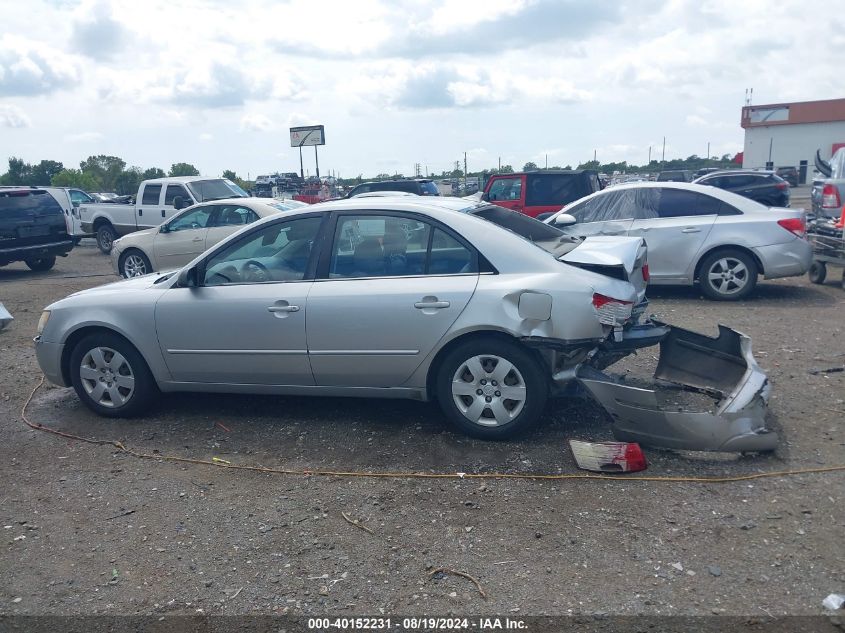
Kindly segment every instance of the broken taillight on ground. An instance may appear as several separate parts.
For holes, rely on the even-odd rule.
[[[579,468],[591,471],[609,473],[641,471],[647,469],[647,462],[639,444],[631,442],[588,442],[577,440],[569,440],[571,450]]]

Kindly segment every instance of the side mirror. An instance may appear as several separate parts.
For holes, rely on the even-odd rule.
[[[178,279],[178,287],[195,287],[198,285],[197,280],[197,268],[195,265],[194,267],[184,268],[179,272]]]
[[[80,201],[76,200],[78,201],[72,201],[72,205],[74,208],[78,208],[80,205]]]
[[[481,195],[481,200],[487,202],[489,202],[489,196],[486,192]]]
[[[566,213],[561,213],[554,218],[553,223],[557,226],[569,226],[577,223],[576,217]]]
[[[175,210],[180,210],[190,205],[186,203],[186,202],[182,196],[175,196],[173,202]]]
[[[169,233],[170,229],[169,224],[161,224],[159,228],[159,232],[164,234],[165,233]]]

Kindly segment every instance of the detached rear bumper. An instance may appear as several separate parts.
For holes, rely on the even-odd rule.
[[[654,377],[658,382],[653,389],[631,385],[586,365],[579,367],[575,377],[612,416],[614,437],[623,441],[635,441],[648,445],[679,449],[710,451],[773,451],[778,445],[778,435],[765,427],[765,422],[770,386],[766,375],[757,364],[752,354],[750,338],[725,326],[719,326],[719,337],[712,338],[677,327],[655,324],[669,330],[660,342],[660,358]],[[679,387],[683,390],[711,395],[715,401],[712,410],[689,410],[676,404],[661,404],[662,395]]]

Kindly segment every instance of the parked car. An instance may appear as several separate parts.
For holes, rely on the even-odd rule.
[[[163,391],[185,391],[436,399],[447,417],[463,432],[489,440],[510,437],[539,424],[547,397],[564,395],[579,384],[613,412],[615,435],[655,445],[713,450],[773,450],[778,436],[765,428],[767,380],[751,355],[748,338],[723,327],[717,340],[656,322],[637,323],[633,315],[639,292],[633,283],[619,277],[620,267],[634,272],[644,267],[645,250],[642,238],[529,239],[467,212],[466,200],[404,197],[335,201],[266,218],[242,229],[174,273],[136,278],[80,292],[48,306],[40,320],[35,342],[38,361],[50,382],[73,387],[86,405],[103,416],[122,417],[139,413]],[[661,343],[660,378],[721,393],[718,415],[660,407],[654,390],[623,384],[600,370],[635,350]],[[698,367],[694,376],[682,368]]]
[[[659,172],[656,181],[659,182],[691,182],[693,179],[692,171],[688,170],[667,170]]]
[[[695,171],[692,175],[694,180],[700,177],[714,172],[721,171],[721,168],[711,167],[702,168]]]
[[[822,160],[818,149],[815,158],[815,166],[819,173],[813,180],[811,192],[812,215],[819,218],[840,218],[845,204],[845,148],[840,148],[833,155],[829,161]]]
[[[1,186],[0,190],[10,190],[28,188],[43,190],[48,192],[56,201],[62,209],[65,219],[67,231],[73,238],[74,244],[78,244],[81,239],[84,235],[82,231],[79,217],[78,208],[81,204],[91,204],[97,201],[88,193],[76,188],[70,188],[46,186],[41,187]]]
[[[790,193],[789,184],[772,171],[754,170],[724,170],[705,175],[692,182],[696,184],[717,187],[745,197],[770,207],[789,207]]]
[[[648,244],[650,284],[690,285],[698,282],[703,295],[716,300],[737,300],[750,296],[760,275],[767,279],[803,275],[810,267],[812,256],[811,247],[805,238],[807,217],[802,209],[771,208],[719,188],[690,183],[665,183],[624,184],[592,195],[571,205],[548,220],[571,235],[617,235],[642,236]]]
[[[96,235],[98,246],[103,253],[110,253],[115,238],[140,230],[155,227],[171,217],[177,211],[197,203],[233,197],[250,197],[247,193],[232,181],[222,178],[184,177],[169,177],[142,181],[139,187],[135,204],[83,204],[78,207],[80,223],[80,235]]]
[[[601,189],[597,172],[592,170],[540,170],[538,171],[493,175],[485,186],[482,200],[537,218],[544,218],[560,210],[563,206]]]
[[[135,232],[115,240],[111,253],[113,265],[116,273],[126,278],[145,275],[155,271],[179,268],[201,253],[246,225],[264,217],[306,205],[296,201],[285,202],[269,200],[233,198],[195,205],[180,211],[169,220],[158,227]]]
[[[33,271],[46,271],[53,267],[57,256],[65,257],[73,247],[74,243],[67,230],[66,218],[62,208],[54,197],[44,188],[26,187],[17,188],[5,187],[0,190],[0,267],[16,261],[22,261]]]
[[[440,196],[439,190],[433,180],[421,179],[413,179],[387,180],[383,181],[362,183],[354,187],[344,198],[352,198],[360,194],[380,191],[399,192],[405,192],[415,194],[421,196]]]
[[[797,187],[799,184],[799,170],[793,166],[786,166],[782,167],[778,167],[775,171],[775,174],[786,181],[791,187]]]

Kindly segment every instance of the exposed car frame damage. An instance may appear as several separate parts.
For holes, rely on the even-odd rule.
[[[719,324],[719,337],[713,338],[678,327],[652,322],[657,327],[667,330],[660,343],[660,356],[654,378],[693,391],[705,392],[719,399],[713,411],[689,411],[661,404],[656,390],[630,385],[587,364],[580,365],[575,378],[613,417],[613,434],[618,440],[668,448],[707,451],[773,451],[778,445],[778,435],[764,425],[770,387],[767,377],[753,357],[750,337]],[[602,355],[615,352],[608,350],[595,355],[600,367]]]

